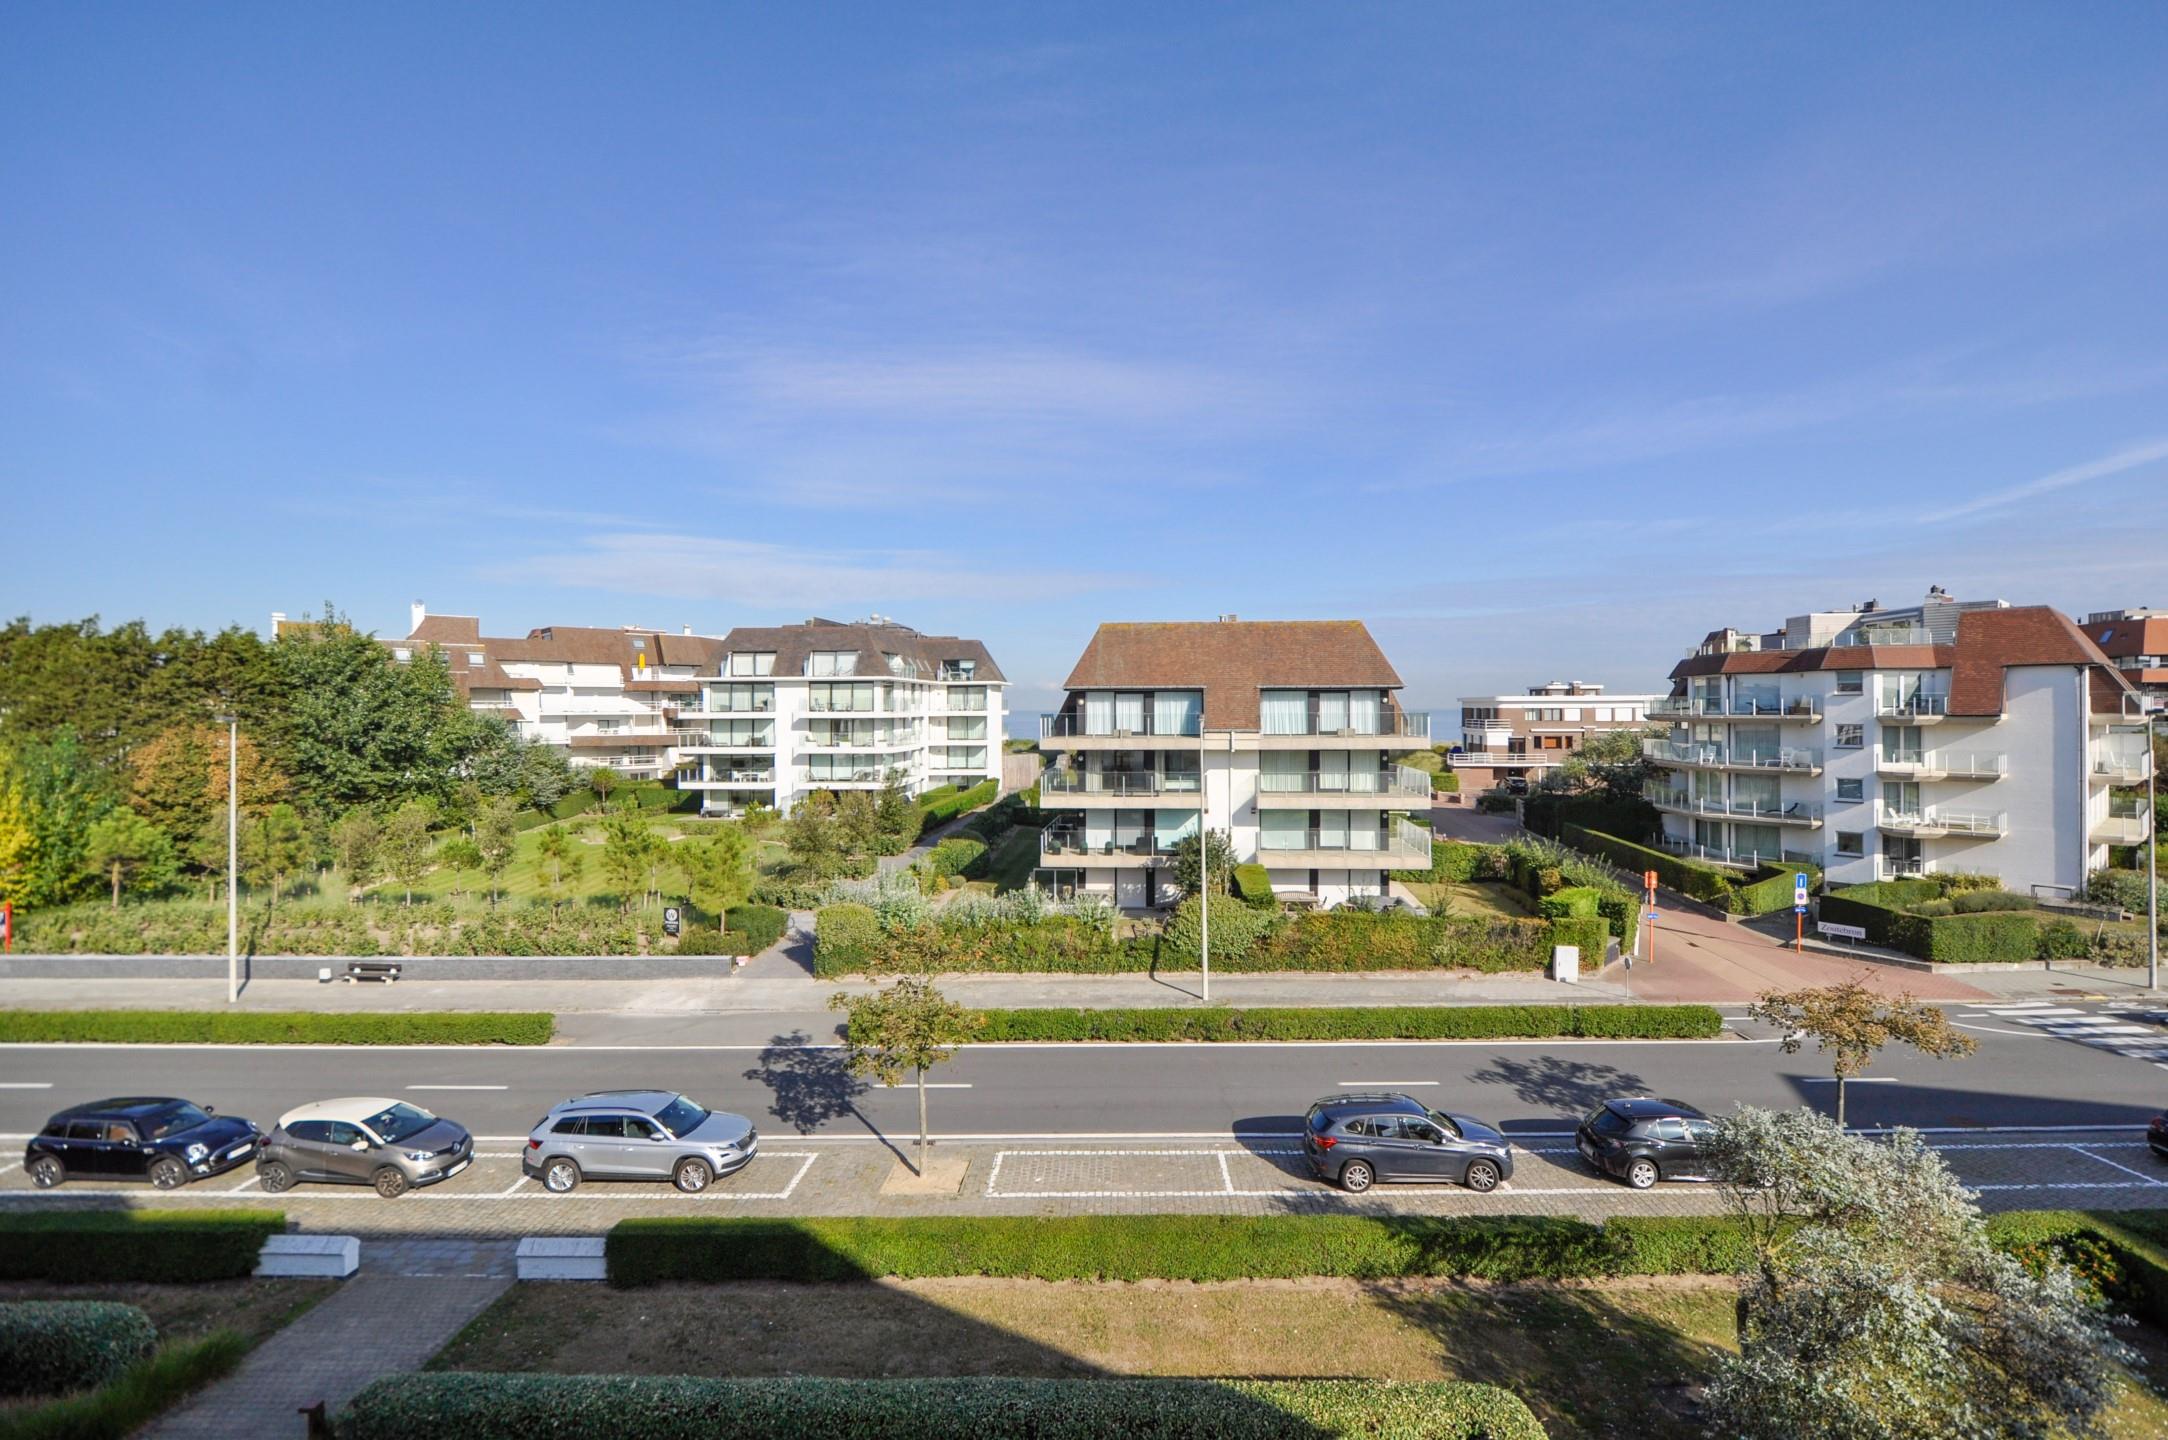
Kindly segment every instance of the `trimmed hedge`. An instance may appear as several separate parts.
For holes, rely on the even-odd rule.
[[[1463,883],[1475,879],[1485,854],[1502,854],[1499,847],[1434,838],[1431,843],[1431,865],[1427,871],[1406,870],[1391,872],[1391,878],[1404,882]]]
[[[1941,886],[1931,879],[1874,882],[1844,887],[1821,898],[1820,919],[1864,928],[1868,942],[1900,949],[1918,958],[1945,963],[2015,963],[2039,959],[2044,948],[2057,945],[2062,937],[2043,941],[2039,919],[2033,910],[1996,910],[1944,915],[1916,915],[1903,908],[1927,903],[1941,896]]]
[[[1591,887],[1581,886],[1569,886],[1558,889],[1536,901],[1537,913],[1547,919],[1555,920],[1578,917],[1594,918],[1599,915],[1600,892]]]
[[[1189,1041],[1395,1039],[1710,1038],[1721,1033],[1722,1021],[1716,1009],[1702,1005],[1488,1005],[1450,1006],[1172,1009],[1036,1009],[979,1011],[983,1024],[973,1042],[1080,1041]]]
[[[1654,869],[1661,884],[1681,894],[1731,912],[1736,909],[1736,886],[1733,874],[1718,867],[1677,856],[1606,833],[1568,824],[1560,826],[1561,842],[1608,860],[1636,873]]]
[[[1549,939],[1552,946],[1574,946],[1578,952],[1578,968],[1583,974],[1600,971],[1606,963],[1610,930],[1606,921],[1592,914],[1551,921]]]
[[[988,1378],[851,1380],[816,1378],[756,1379],[465,1373],[390,1376],[365,1387],[338,1420],[337,1433],[349,1440],[403,1440],[416,1435],[458,1434],[466,1440],[532,1440],[533,1436],[605,1433],[623,1440],[752,1440],[787,1434],[799,1440],[973,1440],[1024,1433],[1045,1440],[1132,1436],[1161,1440],[1320,1440],[1344,1435],[1384,1440],[1544,1440],[1546,1431],[1517,1397],[1497,1387],[1464,1382],[1385,1382],[1358,1380],[1279,1382],[1117,1378],[1070,1380]]]
[[[945,877],[963,875],[982,859],[988,847],[978,840],[955,835],[936,844],[928,854],[927,864],[933,874]]]
[[[1796,875],[1806,873],[1810,893],[1821,886],[1822,872],[1811,864],[1768,866],[1753,883],[1739,887],[1735,892],[1736,911],[1753,917],[1793,908],[1796,892]]]
[[[34,1407],[13,1409],[0,1416],[0,1435],[9,1440],[122,1440],[196,1390],[236,1370],[251,1346],[245,1335],[220,1330],[199,1340],[164,1346],[152,1358],[127,1370],[117,1379],[89,1393],[68,1396]]]
[[[536,1012],[399,1012],[343,1014],[303,1012],[215,1012],[119,1010],[57,1011],[0,1010],[0,1043],[168,1043],[376,1045],[544,1045],[554,1035],[554,1016]]]
[[[83,1284],[120,1282],[179,1283],[245,1278],[253,1272],[264,1240],[285,1230],[284,1212],[267,1210],[145,1210],[77,1211],[0,1212],[0,1280],[52,1281]]]
[[[840,903],[822,907],[816,915],[814,972],[821,976],[865,972],[881,945],[882,935],[877,917],[871,907],[854,903]]]
[[[999,795],[999,784],[991,779],[967,789],[959,790],[952,787],[940,787],[919,797],[920,835],[968,811],[993,802]]]
[[[1273,893],[1267,868],[1254,862],[1235,866],[1233,872],[1233,884],[1235,893],[1245,904],[1262,909],[1276,908],[1277,902]]]
[[[149,1357],[157,1346],[157,1332],[148,1315],[139,1307],[120,1303],[85,1301],[30,1301],[0,1304],[0,1396],[54,1395],[103,1385]]]
[[[758,955],[780,940],[788,924],[788,912],[780,907],[757,903],[731,907],[727,913],[729,931],[723,932],[706,923],[693,923],[689,917],[672,953],[680,955]]]

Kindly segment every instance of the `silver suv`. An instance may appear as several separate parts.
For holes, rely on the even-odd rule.
[[[532,1131],[522,1156],[522,1171],[552,1193],[570,1193],[583,1179],[670,1180],[681,1192],[697,1194],[715,1179],[743,1167],[756,1153],[759,1138],[751,1121],[739,1115],[709,1111],[679,1094],[662,1090],[591,1093],[556,1105]]]
[[[353,1097],[309,1104],[285,1113],[257,1152],[257,1173],[262,1191],[280,1194],[299,1182],[370,1185],[384,1198],[395,1198],[412,1188],[438,1183],[462,1172],[473,1162],[473,1138],[464,1127],[404,1102],[381,1097]]]

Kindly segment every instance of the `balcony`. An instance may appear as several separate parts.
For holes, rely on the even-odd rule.
[[[2096,780],[2104,780],[2113,785],[2140,785],[2146,780],[2152,769],[2150,752],[2144,751],[2104,751],[2095,755],[2091,773]]]
[[[1154,832],[1131,833],[1127,839],[1106,838],[1093,843],[1082,828],[1056,825],[1047,827],[1041,833],[1040,851],[1043,860],[1084,867],[1143,868],[1154,864],[1172,854],[1176,841],[1172,839],[1163,840]]]
[[[846,769],[831,769],[818,773],[809,767],[800,772],[801,784],[810,789],[859,788],[879,788],[884,785],[890,769],[902,767],[876,766],[865,766]]]
[[[733,703],[723,697],[710,696],[697,707],[680,707],[679,717],[684,719],[717,718],[773,714],[776,708],[772,697]]]
[[[1378,771],[1261,772],[1258,776],[1257,807],[1278,809],[1412,807],[1428,809],[1431,803],[1430,775],[1412,767],[1398,766]]]
[[[624,747],[628,746],[649,747],[669,747],[680,743],[679,736],[697,735],[704,739],[706,732],[659,729],[623,729],[610,731],[576,732],[567,736],[568,745],[576,749]]]
[[[1497,768],[1549,767],[1557,765],[1574,752],[1566,750],[1519,751],[1463,751],[1451,752],[1448,758],[1450,766],[1455,769],[1474,767]]]
[[[1142,725],[1118,726],[1107,720],[1092,721],[1082,714],[1061,713],[1040,715],[1040,735],[1042,742],[1083,742],[1078,748],[1136,749],[1149,750],[1184,740],[1196,741],[1201,735],[1201,717],[1197,715],[1148,717]]]
[[[1773,748],[1683,744],[1667,741],[1643,741],[1642,749],[1645,757],[1664,765],[1682,768],[1790,773],[1817,775],[1822,770],[1822,751],[1811,748]]]
[[[1317,827],[1291,832],[1262,831],[1258,849],[1260,863],[1285,867],[1402,869],[1428,867],[1432,836],[1429,828],[1398,818],[1386,826]]]
[[[2142,801],[2135,797],[2118,797],[2110,796],[2105,814],[2092,823],[2089,836],[2093,842],[2115,845],[2139,845],[2145,841],[2149,832],[2149,816]]]
[[[1766,824],[1797,825],[1817,829],[1823,822],[1822,805],[1814,802],[1780,800],[1774,804],[1758,800],[1692,796],[1686,791],[1670,787],[1651,786],[1644,789],[1644,797],[1660,811],[1709,818],[1719,818]]]
[[[809,733],[801,737],[801,745],[808,750],[833,751],[859,751],[888,752],[917,748],[922,743],[916,734],[862,736],[856,735],[821,735]],[[962,742],[984,745],[982,740],[975,742]]]
[[[1053,767],[1042,772],[1039,786],[1043,805],[1058,809],[1051,803],[1057,796],[1061,805],[1092,807],[1095,803],[1116,804],[1126,800],[1164,796],[1195,797],[1201,790],[1197,772],[1130,771]]]
[[[1923,838],[1998,838],[2008,833],[2007,813],[1951,809],[1942,807],[1926,807],[1917,811],[1903,811],[1877,805],[1877,827],[1886,833]]]
[[[679,788],[693,790],[773,789],[776,777],[773,770],[733,770],[706,776],[681,776],[678,781]]]
[[[1919,857],[1892,857],[1885,854],[1878,858],[1877,879],[1911,878],[1940,873],[1953,868],[1968,874],[1994,875],[1996,873],[1970,863],[1952,867],[1939,860]]]
[[[1922,780],[1956,779],[1991,780],[2002,778],[2007,772],[2007,757],[2001,753],[1933,751],[1893,752],[1878,749],[1874,765],[1878,774]]]
[[[1770,865],[1807,866],[1821,867],[1822,861],[1818,854],[1792,850],[1767,851],[1702,845],[1680,837],[1665,835],[1658,840],[1659,847],[1669,853],[1728,867],[1751,871]]]
[[[1934,723],[1947,718],[1949,701],[1946,694],[1921,693],[1904,697],[1877,696],[1875,711],[1878,718],[1899,719],[1918,724]]]
[[[1304,728],[1289,730],[1284,728],[1260,733],[1257,741],[1259,749],[1286,749],[1319,748],[1313,743],[1318,740],[1336,740],[1374,747],[1384,742],[1417,741],[1428,744],[1430,733],[1429,713],[1412,714],[1395,710],[1385,710],[1374,716],[1360,719],[1337,713],[1328,715],[1312,709],[1298,723]]]
[[[1713,700],[1693,697],[1665,697],[1652,702],[1648,709],[1649,719],[1726,719],[1818,723],[1823,718],[1819,698],[1811,696],[1798,696],[1787,699],[1778,696],[1745,695]]]

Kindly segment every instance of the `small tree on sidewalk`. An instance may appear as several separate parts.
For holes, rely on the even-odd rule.
[[[924,1175],[928,1142],[926,1070],[952,1058],[956,1049],[983,1025],[984,1017],[943,997],[929,980],[904,977],[887,990],[864,994],[832,994],[828,1008],[847,1011],[847,1067],[853,1074],[872,1077],[885,1086],[897,1086],[907,1071],[915,1074],[918,1096],[919,1130],[915,1170]]]
[[[1846,1121],[1846,1082],[1864,1072],[1881,1048],[1894,1039],[1936,1058],[1971,1055],[1977,1042],[1951,1025],[1939,1008],[1905,993],[1886,999],[1856,977],[1832,986],[1762,994],[1748,1009],[1748,1015],[1780,1029],[1782,1053],[1797,1054],[1806,1038],[1814,1038],[1820,1051],[1831,1055],[1836,1087],[1836,1124],[1841,1128]]]

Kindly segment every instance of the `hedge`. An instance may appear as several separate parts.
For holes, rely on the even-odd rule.
[[[1232,871],[1234,891],[1243,902],[1257,908],[1275,908],[1277,903],[1272,890],[1268,870],[1264,866],[1253,863],[1236,865]]]
[[[963,875],[985,855],[987,847],[982,841],[956,836],[941,841],[933,847],[926,860],[933,874],[945,877]]]
[[[0,1279],[92,1283],[187,1283],[248,1277],[253,1272],[264,1240],[285,1230],[284,1212],[265,1210],[144,1210],[72,1211],[0,1212]]]
[[[1115,1378],[1072,1380],[990,1378],[853,1380],[799,1377],[772,1379],[464,1373],[435,1373],[382,1378],[359,1392],[339,1419],[336,1432],[347,1440],[405,1440],[414,1435],[457,1434],[468,1440],[530,1440],[537,1435],[608,1434],[620,1440],[746,1440],[787,1434],[799,1440],[949,1440],[1028,1434],[1043,1440],[1091,1440],[1116,1435],[1168,1440],[1320,1440],[1359,1435],[1374,1440],[1543,1440],[1546,1433],[1520,1399],[1497,1387],[1466,1382],[1256,1381]]]
[[[1734,875],[1718,867],[1677,856],[1605,833],[1566,823],[1559,828],[1562,842],[1610,861],[1636,873],[1654,869],[1661,884],[1681,894],[1728,911],[1736,910]]]
[[[582,905],[535,902],[466,916],[441,903],[412,906],[292,903],[250,920],[244,943],[254,955],[366,957],[382,955],[628,955],[641,953],[639,926],[630,917]],[[177,900],[124,906],[88,903],[18,914],[17,950],[33,953],[124,955],[163,954],[223,956],[228,934],[225,907]]]
[[[921,834],[968,811],[993,802],[999,794],[998,782],[987,780],[967,789],[961,790],[943,786],[919,797],[920,829]]]
[[[66,1396],[35,1407],[20,1407],[0,1412],[0,1436],[7,1440],[123,1440],[194,1391],[235,1370],[251,1347],[245,1335],[222,1330],[195,1341],[167,1345],[146,1361],[131,1368],[115,1380],[89,1393]]]
[[[2043,938],[2037,915],[2031,911],[1990,911],[1943,915],[1917,915],[1900,908],[1925,903],[1940,896],[1941,888],[1935,880],[1921,879],[1874,882],[1841,888],[1821,898],[1819,916],[1824,921],[1860,926],[1869,942],[1900,949],[1915,957],[1943,963],[2017,963],[2039,958],[2045,946],[2052,956],[2064,937]]]
[[[1391,872],[1391,878],[1405,882],[1464,883],[1474,879],[1484,855],[1498,851],[1498,847],[1434,838],[1431,843],[1431,865],[1427,871],[1406,870]]]
[[[728,931],[719,931],[713,924],[692,921],[689,915],[672,953],[680,955],[758,955],[780,940],[788,925],[788,912],[780,907],[756,902],[732,907],[727,912]]]
[[[0,1304],[0,1396],[52,1395],[104,1385],[153,1354],[158,1334],[148,1315],[138,1306],[108,1302],[80,1301],[31,1301]]]
[[[873,910],[863,904],[841,903],[821,907],[816,916],[814,972],[821,976],[865,972],[882,940],[879,922]]]
[[[1796,875],[1804,873],[1807,877],[1810,892],[1820,886],[1822,875],[1818,868],[1808,864],[1768,866],[1754,883],[1738,887],[1734,896],[1737,912],[1753,916],[1773,913],[1794,907],[1796,891]]]
[[[129,1010],[50,1011],[0,1010],[0,1043],[48,1043],[416,1045],[544,1045],[554,1034],[554,1016],[537,1012],[392,1012],[347,1014],[303,1012],[209,1012]]]
[[[1190,1041],[1395,1039],[1710,1038],[1721,1033],[1722,1021],[1716,1009],[1702,1005],[1486,1005],[1384,1007],[1064,1009],[984,1010],[975,1042],[1078,1041]]]
[[[1586,886],[1569,886],[1558,889],[1536,901],[1536,912],[1544,918],[1553,920],[1577,917],[1596,918],[1599,914],[1598,904],[1601,892]]]
[[[1549,939],[1552,946],[1574,946],[1578,952],[1579,973],[1586,974],[1601,970],[1607,961],[1610,932],[1607,922],[1598,916],[1577,917],[1551,921]]]

